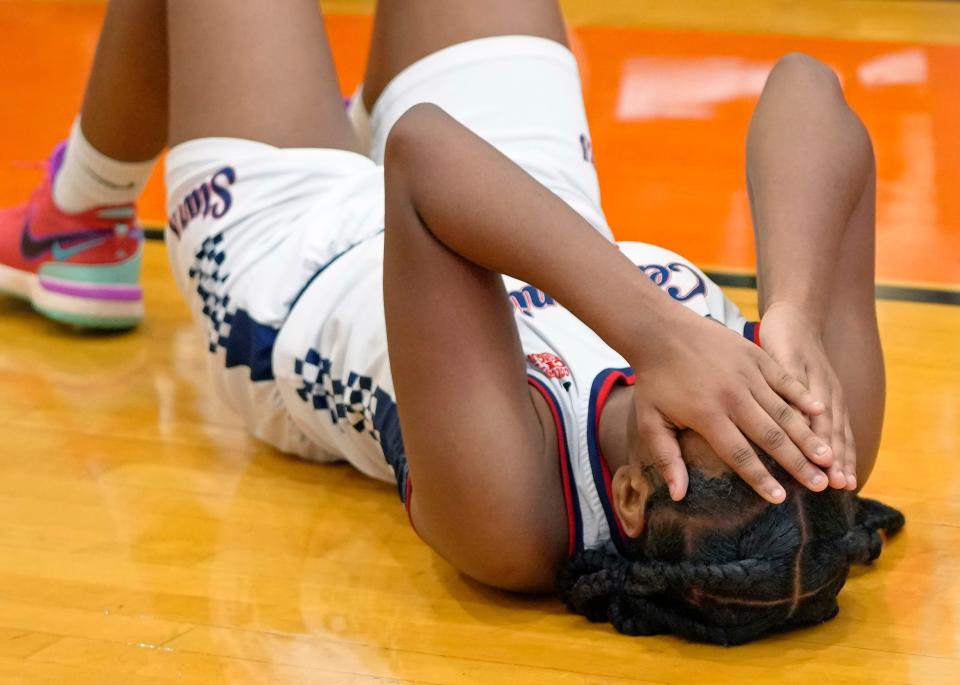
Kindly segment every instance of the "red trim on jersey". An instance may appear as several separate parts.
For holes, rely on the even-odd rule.
[[[621,540],[626,537],[622,523],[616,509],[613,505],[612,476],[608,463],[602,452],[599,439],[600,431],[600,416],[610,393],[616,385],[622,383],[631,387],[635,381],[635,374],[628,375],[620,371],[614,371],[604,380],[596,395],[594,414],[591,419],[594,423],[594,434],[596,438],[595,447],[599,460],[605,492],[600,494],[609,502],[609,508],[617,527],[617,531]]]
[[[528,383],[539,392],[546,402],[553,417],[557,433],[559,462],[568,527],[568,556],[572,557],[575,553],[577,548],[577,530],[573,485],[570,478],[569,463],[566,437],[564,433],[560,411],[547,389],[538,379],[528,376]]]
[[[404,504],[410,525],[419,538],[419,534],[414,523],[412,516],[412,479],[408,471],[405,483],[405,489]]]
[[[753,336],[752,340],[757,346],[762,347],[760,339],[760,332],[761,322],[755,322],[753,330]]]

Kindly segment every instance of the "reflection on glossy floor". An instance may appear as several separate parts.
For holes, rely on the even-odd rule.
[[[682,682],[955,683],[960,660],[960,482],[952,466],[960,452],[960,307],[882,301],[880,311],[889,371],[888,429],[869,493],[905,509],[909,526],[872,571],[857,571],[842,595],[840,616],[829,624],[733,650],[690,645],[671,638],[630,639],[570,615],[551,599],[520,599],[489,591],[462,579],[420,543],[409,529],[392,489],[366,480],[347,468],[314,466],[287,459],[247,437],[235,418],[217,404],[205,382],[204,355],[170,279],[162,245],[151,244],[146,259],[147,322],[133,335],[82,336],[43,321],[18,302],[0,298],[0,660],[0,683],[367,683],[399,680],[435,683]],[[960,286],[960,161],[959,47],[593,27],[576,30],[607,208],[620,235],[660,241],[706,264],[736,270],[752,264],[739,163],[747,113],[766,65],[780,52],[798,47],[822,56],[838,67],[875,136],[880,167],[881,277]],[[11,163],[45,157],[47,146],[66,129],[79,97],[101,10],[97,4],[0,2],[0,168],[0,203],[20,199],[37,177]],[[357,80],[370,24],[366,18],[336,17],[330,23],[347,87]],[[890,38],[916,39],[928,10],[939,18],[930,40],[942,43],[942,27],[959,14],[944,3],[914,3],[915,18]],[[643,23],[632,3],[614,2],[616,24]],[[828,14],[809,17],[812,30],[843,20],[840,0]],[[144,204],[147,219],[163,220],[157,185]],[[892,6],[903,16],[905,3],[878,2],[873,24]],[[579,3],[573,14],[594,25],[590,3]],[[749,310],[753,292],[730,291]],[[670,25],[685,26],[681,9]]]

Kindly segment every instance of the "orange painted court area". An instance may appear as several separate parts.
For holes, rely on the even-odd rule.
[[[803,50],[831,64],[841,76],[850,101],[873,134],[878,161],[878,280],[960,288],[960,46],[914,44],[585,26],[572,31],[572,44],[580,60],[605,210],[618,238],[656,243],[674,249],[704,267],[733,271],[752,270],[754,256],[743,170],[745,134],[752,108],[773,61],[788,50]],[[39,179],[28,163],[46,158],[51,146],[50,131],[67,131],[80,102],[103,11],[101,5],[0,2],[0,59],[5,97],[0,113],[0,206],[20,201]],[[328,25],[344,91],[350,93],[361,78],[371,27],[369,16],[329,16]],[[143,201],[142,215],[148,224],[161,225],[165,212],[159,171]]]

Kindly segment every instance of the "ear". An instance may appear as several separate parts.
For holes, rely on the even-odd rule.
[[[646,479],[642,476],[632,479],[630,473],[630,467],[625,465],[619,468],[613,475],[612,482],[613,506],[626,535],[631,538],[639,537],[645,527],[645,507],[650,491],[650,487]]]

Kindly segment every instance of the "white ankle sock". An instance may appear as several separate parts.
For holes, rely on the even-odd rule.
[[[68,141],[64,160],[54,181],[53,198],[56,205],[65,213],[79,213],[99,206],[131,203],[137,199],[147,182],[155,160],[139,162],[122,162],[108,157],[97,150],[83,137],[79,117],[74,124]]]
[[[354,93],[350,101],[347,111],[348,116],[360,145],[361,152],[369,157],[372,144],[372,125],[371,116],[366,109],[363,100],[363,85],[361,84]]]

